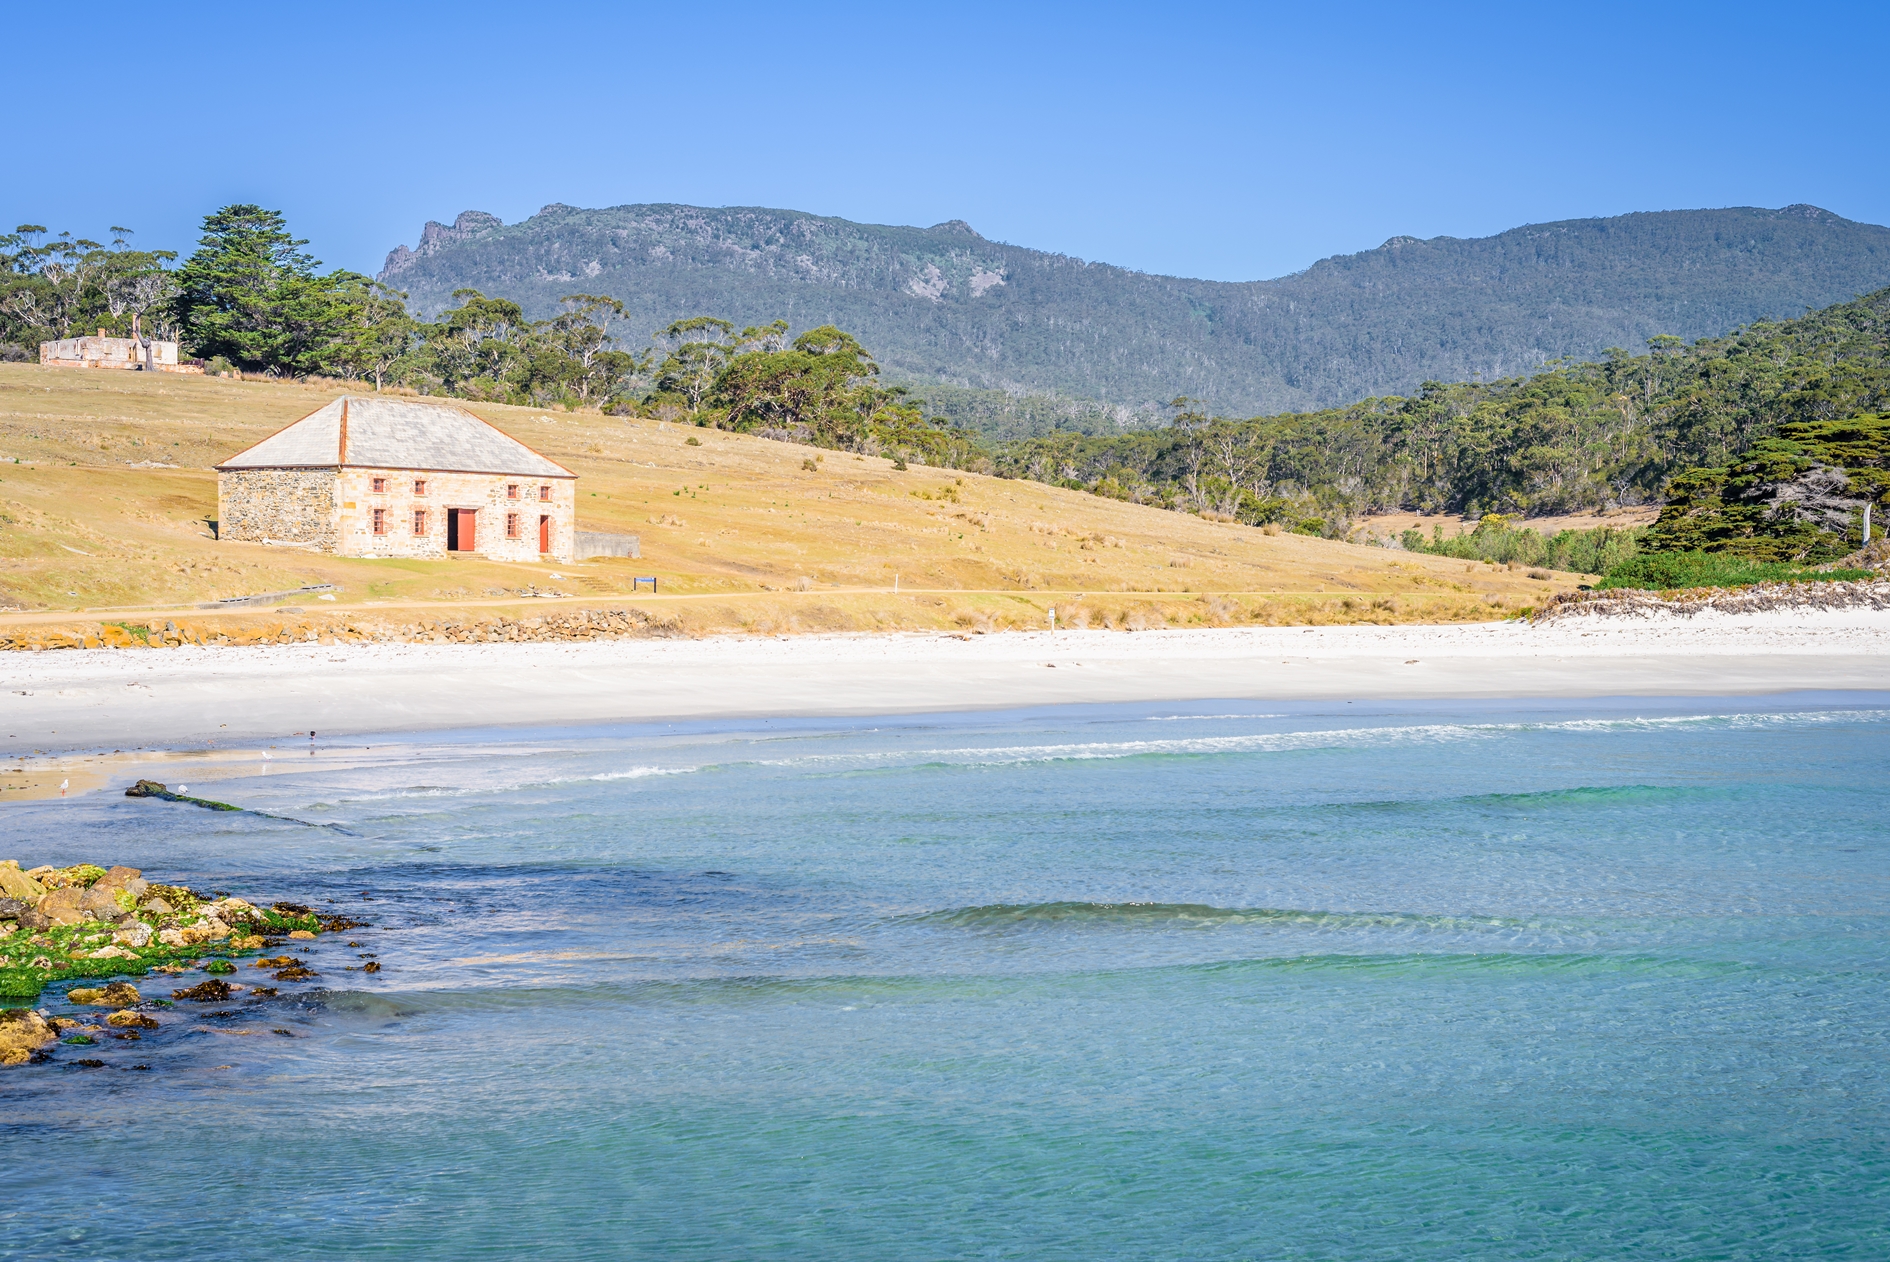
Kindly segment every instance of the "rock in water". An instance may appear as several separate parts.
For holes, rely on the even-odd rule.
[[[56,1039],[56,1032],[36,1011],[24,1008],[0,1010],[0,1065],[16,1065],[27,1062],[35,1050]]]
[[[211,979],[192,987],[172,991],[172,999],[199,1002],[221,1002],[229,999],[232,993],[229,983],[216,979]]]
[[[141,995],[133,985],[123,981],[118,981],[102,988],[74,988],[67,992],[67,999],[71,1002],[83,1005],[124,1007],[141,1002]]]

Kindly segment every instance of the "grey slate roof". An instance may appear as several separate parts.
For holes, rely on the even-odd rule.
[[[272,468],[332,468],[341,466],[503,474],[533,477],[575,477],[571,472],[461,408],[438,403],[378,397],[343,396],[216,466],[219,471]]]

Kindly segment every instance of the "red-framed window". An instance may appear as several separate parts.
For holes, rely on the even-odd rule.
[[[539,487],[539,493],[538,497],[541,502],[549,502],[551,498],[551,488],[549,484],[544,484]]]
[[[387,534],[387,509],[378,507],[372,510],[372,528],[375,535],[383,535]]]
[[[413,513],[413,535],[422,536],[427,533],[427,511],[423,509],[415,509]]]
[[[508,513],[506,517],[506,537],[515,539],[520,537],[520,515],[516,513]]]
[[[427,494],[427,481],[424,479],[416,479],[413,484],[413,493],[417,496],[423,496]]]
[[[386,485],[387,480],[383,477],[375,477],[371,479],[371,490],[375,493],[385,493],[387,488]]]
[[[518,500],[520,497],[520,488],[519,484],[507,484],[507,498],[511,500]]]

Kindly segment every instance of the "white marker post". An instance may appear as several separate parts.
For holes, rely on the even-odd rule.
[[[1049,630],[1054,634],[1056,627],[1056,612],[1053,606],[1048,609]]]

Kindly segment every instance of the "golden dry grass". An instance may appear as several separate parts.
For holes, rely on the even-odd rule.
[[[468,608],[541,609],[552,601],[520,600],[530,588],[568,592],[577,602],[628,605],[633,575],[657,576],[661,595],[633,602],[692,631],[1038,626],[1053,604],[1063,625],[1151,626],[1179,623],[1456,621],[1502,617],[1573,585],[1576,575],[1531,579],[1523,572],[1219,523],[1031,483],[892,463],[662,422],[471,403],[470,409],[579,473],[579,527],[640,534],[643,558],[561,566],[476,560],[394,561],[325,557],[267,545],[215,541],[207,521],[216,514],[215,463],[327,402],[341,388],[0,364],[0,601],[25,611],[0,616],[0,624],[186,610],[216,599],[332,582],[340,589],[332,605],[300,604],[310,612]]]

